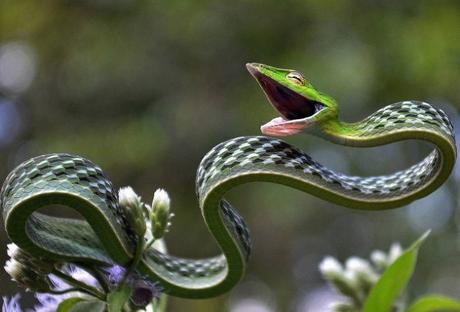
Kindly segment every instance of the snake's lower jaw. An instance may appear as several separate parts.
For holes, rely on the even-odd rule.
[[[261,126],[261,132],[266,135],[278,137],[290,136],[302,132],[313,124],[313,121],[308,118],[303,119],[299,120],[287,120],[281,117],[278,117],[273,119],[269,122]]]

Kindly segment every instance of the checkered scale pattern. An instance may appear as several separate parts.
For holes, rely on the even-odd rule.
[[[284,175],[288,174],[307,183],[313,183],[333,190],[338,193],[356,198],[381,200],[396,197],[402,194],[415,191],[423,186],[438,172],[441,160],[440,152],[436,149],[422,161],[404,170],[388,175],[367,177],[351,176],[328,169],[297,148],[279,139],[260,136],[253,137],[238,137],[222,143],[213,148],[202,160],[197,172],[196,192],[201,201],[217,184],[232,176],[237,176],[264,173]],[[409,130],[413,128],[431,130],[443,135],[455,144],[453,126],[445,113],[424,102],[406,101],[387,106],[359,123],[355,124],[359,137],[366,138],[387,135],[393,131]],[[220,206],[224,223],[230,231],[245,255],[249,255],[251,246],[249,232],[243,220],[229,203],[223,199]]]
[[[363,137],[373,136],[384,133],[387,134],[390,130],[405,129],[413,127],[422,127],[431,128],[435,130],[440,130],[448,137],[454,137],[454,132],[453,125],[444,111],[438,109],[427,103],[418,101],[404,101],[389,105],[377,111],[359,123],[357,129]]]
[[[439,157],[438,152],[434,151],[422,161],[405,170],[389,175],[370,177],[349,176],[329,169],[312,159],[309,155],[281,140],[259,136],[261,137],[240,137],[221,144],[214,148],[203,161],[198,171],[197,182],[197,191],[200,196],[204,195],[209,188],[223,176],[228,176],[234,172],[241,174],[245,172],[270,171],[274,174],[285,174],[288,170],[293,176],[327,186],[339,192],[350,194],[361,197],[390,197],[419,187],[436,172],[439,165]]]
[[[117,222],[121,229],[119,234],[124,235],[126,240],[133,246],[137,240],[118,202],[118,195],[115,191],[112,184],[99,167],[82,157],[68,154],[50,154],[33,158],[19,165],[6,179],[0,194],[0,202],[5,216],[17,201],[29,196],[45,191],[51,191],[49,182],[62,181],[62,188],[54,190],[85,197],[85,191],[90,191],[95,197],[86,199],[92,202],[96,199],[107,206],[106,212],[111,212],[108,219]],[[29,226],[33,231],[34,241],[49,248],[58,250],[66,254],[75,254],[78,245],[78,252],[91,252],[91,256],[103,262],[111,261],[109,257],[103,253],[94,252],[103,248],[100,244],[87,224],[82,224],[76,220],[56,218],[35,213],[29,217]],[[224,256],[200,260],[183,259],[161,253],[153,250],[150,256],[150,261],[168,271],[168,274],[177,277],[207,277],[217,274],[225,269],[226,263]],[[73,246],[57,243],[59,238],[74,241]],[[53,237],[57,238],[54,243]]]
[[[169,276],[179,280],[185,278],[209,278],[217,275],[221,273],[226,269],[227,265],[226,258],[222,255],[211,258],[199,260],[180,258],[164,254],[155,250],[150,250],[148,257],[151,267],[160,267],[167,270]],[[236,238],[236,242],[246,261],[248,261],[251,250],[251,240],[248,228],[245,224],[243,218],[230,205],[227,201],[223,200],[220,203],[220,211],[224,226],[229,230],[232,236]]]
[[[118,196],[114,189],[112,184],[100,168],[88,160],[79,156],[67,154],[50,154],[36,157],[24,162],[11,172],[4,182],[0,195],[0,204],[3,208],[3,213],[6,214],[16,201],[28,196],[41,192],[46,189],[45,185],[54,181],[70,182],[74,187],[70,189],[64,187],[56,191],[67,191],[79,196],[86,197],[85,192],[80,190],[87,190],[102,202],[110,213],[112,219],[122,228],[127,240],[131,241],[135,239],[133,232],[130,228],[122,210],[118,204]],[[91,201],[92,198],[86,198]]]
[[[236,241],[240,249],[244,255],[245,260],[248,262],[251,251],[252,244],[250,235],[249,230],[244,221],[244,220],[232,206],[225,200],[221,200],[220,204],[220,208],[221,214],[223,218],[224,223],[227,228],[232,234],[232,236],[237,238]]]
[[[360,199],[390,199],[404,193],[415,192],[427,183],[439,171],[441,160],[440,152],[436,149],[422,161],[405,170],[388,175],[369,177],[350,176],[328,169],[297,148],[279,139],[260,136],[235,138],[217,145],[203,158],[197,171],[196,190],[201,207],[208,195],[225,181],[244,176],[267,174],[273,177],[282,176],[292,178],[302,183],[318,185],[339,194]],[[105,176],[100,168],[84,158],[66,154],[51,154],[34,158],[20,165],[7,178],[1,191],[0,204],[3,208],[5,216],[19,200],[44,190],[51,185],[58,185],[56,191],[74,192],[81,195],[91,193],[87,200],[100,203],[105,206],[109,222],[115,222],[121,230],[119,234],[131,242],[135,239],[122,210],[118,204],[118,199],[111,183]],[[414,129],[423,129],[434,132],[447,138],[455,146],[453,127],[445,113],[424,102],[407,101],[393,104],[379,110],[355,126],[355,136],[364,140],[387,135],[395,131],[402,131]],[[221,283],[223,274],[227,274],[227,261],[223,255],[212,258],[197,260],[174,257],[151,249],[144,259],[157,275],[182,289],[194,290],[201,280],[205,288]],[[248,228],[240,215],[225,199],[221,199],[218,208],[219,215],[222,223],[235,242],[242,257],[247,261],[251,252],[251,240]],[[83,228],[80,224],[60,219],[62,236],[80,235],[83,239],[69,247],[76,252],[86,249],[101,249],[97,242],[91,240],[91,230],[87,224]],[[32,215],[29,222],[38,232],[49,236],[41,240],[46,244],[51,245],[59,240],[59,231],[48,231],[54,226],[55,220],[49,217],[37,217]],[[79,232],[84,231],[88,237],[81,236]],[[98,259],[104,260],[105,255],[101,254]],[[86,240],[94,243],[85,246]],[[59,248],[66,248],[62,245],[53,244]],[[62,183],[49,184],[55,180]],[[78,243],[82,247],[77,250]]]
[[[239,137],[220,144],[211,150],[203,159],[198,169],[197,176],[197,195],[202,198],[214,183],[235,173],[240,175],[255,172],[270,172],[274,174],[290,174],[298,178],[328,187],[337,192],[357,197],[382,199],[400,195],[401,193],[413,191],[426,183],[438,171],[440,163],[440,154],[436,149],[422,161],[405,170],[388,175],[369,177],[351,176],[330,170],[316,161],[299,149],[279,139],[259,136],[255,137]],[[368,138],[386,135],[394,131],[409,130],[415,127],[419,129],[423,128],[440,133],[454,142],[454,133],[452,124],[444,112],[426,103],[411,101],[406,101],[390,105],[380,110],[356,125],[359,137]]]
[[[208,278],[216,275],[222,272],[226,267],[226,258],[222,255],[216,257],[196,260],[197,259],[189,259],[177,257],[165,254],[151,248],[148,253],[147,261],[151,267],[160,268],[167,271],[167,275],[176,279],[201,278]]]

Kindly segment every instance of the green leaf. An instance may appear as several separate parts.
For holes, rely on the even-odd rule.
[[[427,295],[420,298],[411,305],[406,312],[455,312],[460,311],[460,301],[448,297],[436,295]]]
[[[418,250],[420,246],[429,234],[429,231],[427,231],[395,260],[385,271],[372,289],[364,304],[363,312],[389,312],[394,303],[405,288],[413,273],[416,263]]]
[[[69,312],[102,312],[106,311],[106,307],[107,307],[105,302],[98,300],[87,300],[89,301],[84,300],[86,301],[81,301],[76,303],[73,307],[70,308]]]
[[[83,298],[75,297],[64,300],[60,303],[58,307],[57,312],[67,312],[77,303],[83,300]]]
[[[126,285],[122,285],[114,290],[108,294],[107,300],[108,304],[108,308],[109,312],[122,312],[123,307],[129,299],[131,294],[131,288]]]

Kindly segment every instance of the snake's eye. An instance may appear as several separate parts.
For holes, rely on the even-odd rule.
[[[292,82],[302,86],[305,85],[306,80],[305,79],[299,72],[294,71],[289,73],[288,73],[286,77],[288,79]]]

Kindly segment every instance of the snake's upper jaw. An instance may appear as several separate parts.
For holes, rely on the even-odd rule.
[[[313,116],[320,111],[325,108],[324,104],[308,98],[294,91],[288,87],[262,73],[258,67],[265,66],[261,64],[250,63],[246,65],[248,70],[257,81],[263,90],[269,101],[272,105],[283,117],[274,119],[261,127],[261,131],[265,134],[275,136],[286,136],[295,134],[314,124]]]

